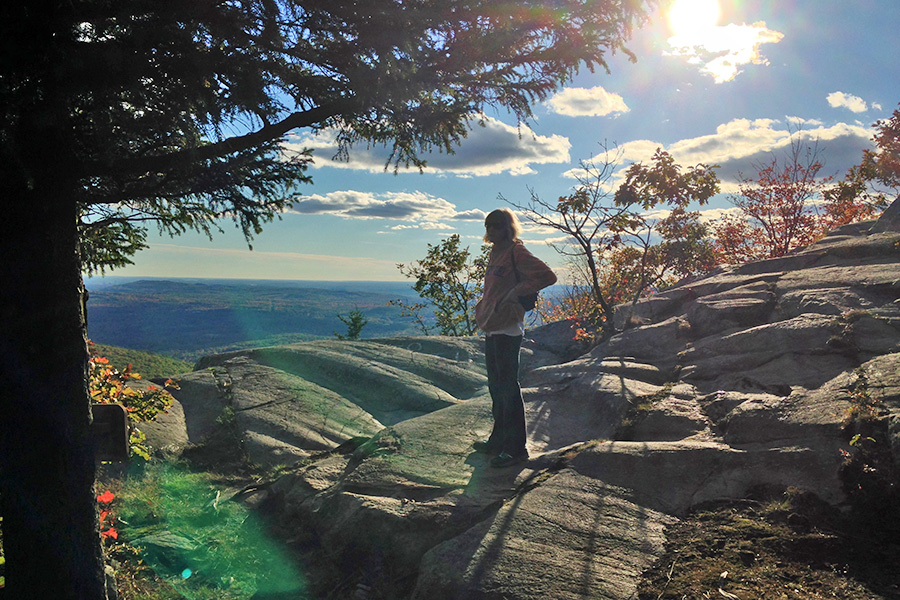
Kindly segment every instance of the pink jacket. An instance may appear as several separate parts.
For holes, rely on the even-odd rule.
[[[499,331],[524,320],[525,309],[517,301],[518,296],[534,293],[556,282],[558,278],[547,265],[527,250],[520,240],[508,249],[497,253],[492,251],[485,275],[483,295],[475,308],[475,316],[478,326],[486,332]],[[509,301],[504,303],[500,301],[514,288],[516,290]],[[515,252],[515,265],[519,280],[517,284],[512,262],[512,252]]]

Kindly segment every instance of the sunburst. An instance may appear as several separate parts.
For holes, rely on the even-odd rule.
[[[720,11],[718,0],[675,0],[669,12],[669,22],[675,36],[682,38],[692,38],[715,26],[720,16]]]

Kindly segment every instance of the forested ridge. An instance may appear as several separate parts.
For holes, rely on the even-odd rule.
[[[292,282],[259,284],[235,282],[225,283],[208,283],[162,280],[141,280],[91,291],[88,303],[88,334],[95,342],[160,353],[192,362],[206,354],[254,346],[279,344],[333,337],[347,328],[338,317],[356,309],[363,312],[368,320],[363,337],[413,334],[413,323],[387,302],[403,296],[415,297],[407,284],[355,285],[354,289],[369,287],[386,290],[381,292],[299,287]]]

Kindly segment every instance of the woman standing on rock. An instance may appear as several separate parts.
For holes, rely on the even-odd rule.
[[[489,464],[495,467],[505,467],[527,460],[525,416],[523,400],[518,380],[519,352],[524,334],[524,320],[526,309],[519,300],[519,296],[527,296],[555,283],[558,278],[546,264],[528,251],[518,237],[521,232],[521,226],[515,214],[508,209],[496,209],[486,217],[484,241],[493,245],[486,270],[482,297],[475,309],[476,322],[486,334],[485,355],[490,395],[492,400],[493,429],[489,439],[473,444],[476,451],[495,455]]]

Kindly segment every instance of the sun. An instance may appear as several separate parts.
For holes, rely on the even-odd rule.
[[[715,26],[720,16],[718,0],[675,0],[669,12],[669,21],[675,36],[689,37]]]

